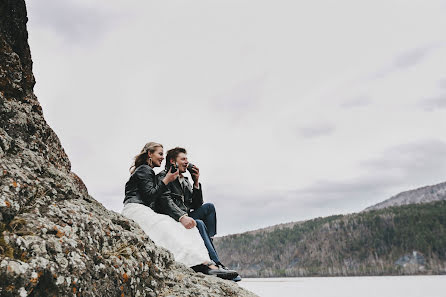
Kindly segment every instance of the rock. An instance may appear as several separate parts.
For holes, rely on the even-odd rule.
[[[28,34],[26,29],[27,15],[24,0],[0,0],[0,200],[0,296],[184,296],[185,292],[190,296],[255,296],[234,283],[216,278],[195,273],[189,268],[175,261],[170,252],[155,245],[136,223],[106,208],[89,195],[87,188],[79,177],[71,171],[71,164],[57,136],[44,119],[41,107],[33,91],[35,80],[32,71],[31,55],[27,40]]]
[[[398,259],[399,260],[395,261],[395,265],[401,267],[404,272],[413,274],[417,272],[423,272],[425,269],[426,261],[424,257],[420,252],[414,251],[413,250],[412,254],[406,254]]]

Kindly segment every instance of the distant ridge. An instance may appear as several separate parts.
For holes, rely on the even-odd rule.
[[[425,186],[412,190],[405,191],[393,196],[390,198],[376,204],[368,207],[361,212],[369,211],[374,210],[381,209],[394,206],[398,206],[410,204],[430,203],[430,202],[446,200],[446,181],[435,185]],[[304,220],[300,221],[296,221],[278,224],[244,232],[239,234],[243,234],[247,233],[250,234],[267,233],[286,228],[292,228],[296,225],[305,223],[307,221]],[[238,235],[236,234],[230,234],[233,235]]]
[[[403,192],[358,213],[315,218],[310,220],[285,223],[242,233],[215,238],[214,243],[223,262],[230,268],[235,269],[245,277],[282,277],[339,276],[402,275],[433,274],[446,274],[446,210],[446,182]]]
[[[446,274],[446,212],[446,200],[426,203],[403,205],[345,215],[337,215],[290,224],[286,224],[264,229],[215,238],[214,243],[223,262],[230,268],[235,269],[245,277],[298,277],[321,276],[346,276]]]
[[[381,209],[393,206],[399,206],[403,205],[412,204],[428,203],[436,201],[446,200],[446,182],[445,182],[434,185],[426,186],[412,190],[402,192],[384,201],[372,206],[368,207],[362,211],[369,211],[374,210]]]
[[[238,234],[243,234],[247,233],[251,234],[268,233],[273,232],[277,230],[287,229],[292,228],[296,225],[298,224],[302,224],[306,221],[293,221],[295,222],[282,223],[266,227],[258,229],[248,231],[240,233]],[[233,235],[238,235],[236,234],[230,234]]]

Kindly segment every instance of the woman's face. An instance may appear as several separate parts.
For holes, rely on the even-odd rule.
[[[155,151],[152,153],[149,152],[148,155],[152,160],[151,165],[152,163],[152,167],[160,167],[163,160],[164,160],[164,156],[163,149],[162,147],[157,147]],[[150,161],[149,164],[150,166]]]

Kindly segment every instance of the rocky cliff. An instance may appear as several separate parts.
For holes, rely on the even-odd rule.
[[[116,213],[108,210],[89,195],[81,179],[71,171],[70,162],[55,133],[45,122],[40,104],[33,92],[35,81],[32,71],[32,61],[26,31],[27,15],[24,0],[0,0],[0,296],[254,296],[234,283],[196,273],[190,269],[174,261],[172,254],[156,246],[135,223]]]
[[[411,204],[427,203],[435,201],[446,200],[446,182],[444,182],[439,184],[428,186],[423,187],[416,189],[403,192],[396,195],[386,200],[375,205],[369,207],[364,210],[365,211],[380,209],[393,206],[397,206]]]

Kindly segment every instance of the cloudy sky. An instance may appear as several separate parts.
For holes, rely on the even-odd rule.
[[[28,0],[29,38],[37,83],[35,89],[47,121],[58,135],[72,163],[72,168],[85,182],[91,195],[110,209],[120,213],[132,159],[148,141],[158,141],[168,149],[177,145],[188,148],[190,160],[200,168],[205,200],[217,206],[220,235],[245,231],[280,223],[336,214],[357,212],[402,191],[446,181],[446,36],[446,1],[390,0],[356,1],[350,0],[276,1],[252,0],[198,1]]]

